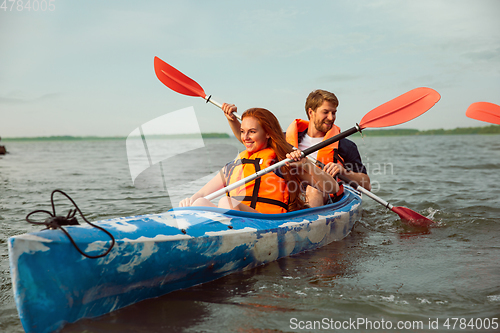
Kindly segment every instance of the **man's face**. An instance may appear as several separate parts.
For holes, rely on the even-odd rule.
[[[332,127],[336,118],[337,107],[335,107],[332,103],[328,101],[324,101],[322,105],[318,107],[316,111],[309,109],[310,120],[314,125],[317,131],[324,133],[328,132]]]

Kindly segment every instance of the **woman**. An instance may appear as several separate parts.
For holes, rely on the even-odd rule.
[[[235,161],[228,164],[211,180],[201,189],[191,197],[183,200],[179,203],[179,207],[198,206],[216,206],[204,197],[236,181],[244,178],[281,160],[289,158],[295,161],[229,192],[227,196],[220,199],[218,207],[249,212],[256,212],[276,214],[301,209],[305,207],[302,191],[306,184],[313,186],[324,192],[336,193],[340,187],[332,177],[317,167],[306,159],[302,159],[300,150],[292,151],[292,147],[288,144],[277,119],[270,111],[260,108],[253,108],[243,112],[240,130],[241,140],[246,148]]]

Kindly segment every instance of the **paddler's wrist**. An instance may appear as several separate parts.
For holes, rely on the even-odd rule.
[[[303,170],[309,173],[314,170],[315,167],[314,164],[307,159],[304,158],[302,164],[302,166]]]

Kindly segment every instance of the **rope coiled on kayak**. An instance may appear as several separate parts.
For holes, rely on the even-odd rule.
[[[59,229],[65,233],[65,234],[80,254],[90,259],[97,259],[106,256],[111,250],[115,244],[115,239],[111,233],[103,228],[88,221],[72,198],[64,192],[60,190],[54,190],[51,195],[52,212],[45,210],[36,210],[30,213],[26,217],[26,221],[33,224],[48,226],[44,230],[48,229],[52,230]],[[83,220],[93,227],[103,231],[110,237],[112,242],[107,251],[102,254],[92,256],[85,253],[79,248],[71,236],[62,226],[65,225],[79,225],[76,216],[77,210]],[[70,209],[67,216],[57,216],[54,201],[54,193],[61,193],[69,199],[75,208],[74,210]],[[30,216],[37,213],[45,213],[50,216],[43,222],[38,222],[30,220]]]

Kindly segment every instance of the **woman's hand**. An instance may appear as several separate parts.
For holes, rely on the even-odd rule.
[[[197,193],[192,196],[188,198],[184,199],[179,202],[179,207],[188,207],[192,206],[195,201],[200,197],[202,196]]]
[[[191,197],[190,198],[186,198],[180,201],[179,203],[179,207],[188,207],[192,206],[192,205],[194,201]]]
[[[237,111],[237,107],[233,104],[222,103],[222,110],[223,110],[226,117],[229,121],[234,121],[237,119],[233,113],[236,113]]]
[[[302,152],[298,149],[297,149],[292,152],[286,154],[286,157],[289,159],[293,160],[294,162],[287,163],[287,165],[293,167],[297,167],[302,166],[302,168],[306,162],[307,164],[307,160],[306,158],[302,156]]]

